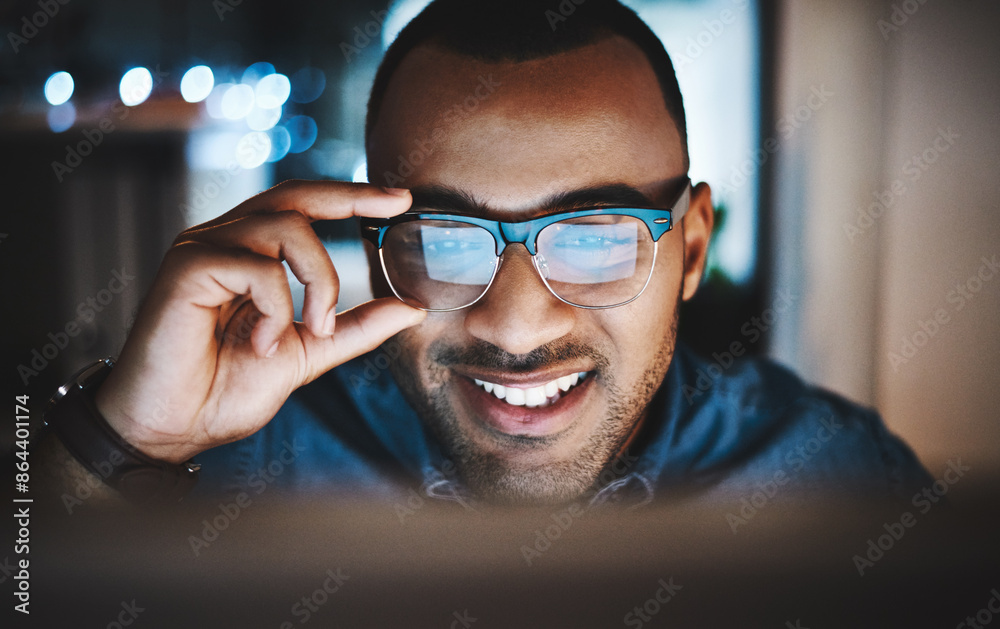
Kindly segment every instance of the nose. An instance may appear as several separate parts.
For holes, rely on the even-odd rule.
[[[525,354],[569,333],[575,324],[578,309],[557,299],[548,289],[540,278],[532,263],[530,255],[523,245],[509,245],[504,253],[503,262],[488,292],[475,304],[468,309],[464,323],[467,332],[473,336],[496,346],[512,354]]]

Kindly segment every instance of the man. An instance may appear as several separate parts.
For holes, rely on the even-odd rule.
[[[699,397],[681,394],[706,365],[676,342],[678,305],[694,295],[702,275],[714,216],[708,184],[690,185],[684,112],[672,65],[658,40],[632,12],[613,1],[589,0],[564,20],[552,20],[547,2],[467,2],[438,0],[403,31],[389,50],[374,83],[366,132],[370,179],[393,187],[325,182],[287,182],[250,199],[223,216],[182,233],[168,253],[115,368],[101,367],[78,397],[57,406],[50,422],[68,450],[59,456],[69,475],[96,474],[128,496],[181,495],[193,477],[183,463],[194,458],[202,465],[200,492],[257,485],[304,491],[339,489],[394,496],[418,485],[424,494],[465,503],[557,503],[576,500],[638,504],[679,491],[731,499],[759,489],[792,497],[812,489],[899,495],[927,479],[909,449],[888,433],[876,414],[806,385],[776,365],[761,361],[734,366]],[[337,314],[338,275],[309,222],[361,216],[370,248],[376,300]],[[306,287],[302,322],[295,322],[282,259]]]

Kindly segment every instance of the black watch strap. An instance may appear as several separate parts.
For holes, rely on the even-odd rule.
[[[145,503],[176,501],[188,494],[197,481],[199,466],[191,461],[178,465],[151,458],[135,448],[118,435],[98,411],[93,399],[93,391],[104,381],[114,364],[111,359],[104,359],[81,371],[53,397],[44,417],[46,426],[54,431],[68,451],[89,471],[132,502]]]

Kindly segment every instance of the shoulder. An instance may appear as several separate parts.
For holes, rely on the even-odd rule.
[[[902,496],[929,479],[910,449],[887,429],[879,413],[832,392],[806,383],[786,368],[770,360],[757,358],[727,363],[706,361],[687,349],[679,346],[666,386],[674,390],[667,393],[664,429],[672,435],[672,449],[682,462],[687,478],[701,485],[729,493],[745,491],[769,482],[803,491],[817,490]]]

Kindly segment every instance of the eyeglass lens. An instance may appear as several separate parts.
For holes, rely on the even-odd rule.
[[[564,220],[545,227],[538,235],[534,263],[544,281],[555,295],[572,304],[588,307],[605,307],[627,302],[638,295],[647,282],[653,263],[655,245],[644,222],[633,217],[618,215],[597,215]],[[395,225],[386,233],[381,254],[387,278],[401,299],[411,305],[431,310],[449,310],[467,306],[479,299],[490,285],[499,260],[493,235],[483,227],[449,220],[418,220]]]

